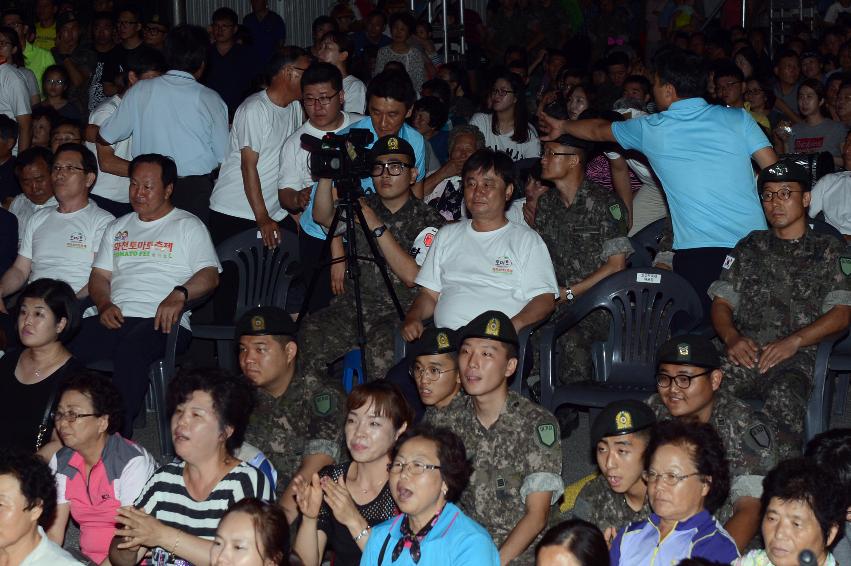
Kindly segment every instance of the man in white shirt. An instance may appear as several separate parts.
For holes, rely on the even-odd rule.
[[[94,155],[81,144],[68,143],[58,148],[52,169],[52,183],[58,203],[58,207],[46,207],[36,212],[28,222],[22,238],[18,255],[13,265],[0,279],[0,297],[12,294],[31,281],[43,278],[53,278],[66,281],[80,298],[88,295],[87,284],[94,258],[102,239],[104,229],[114,218],[112,214],[99,208],[95,202],[89,199],[89,191],[97,176],[97,165]],[[5,310],[0,301],[0,311]]]
[[[0,54],[0,113],[13,119],[18,123],[19,131],[17,149],[12,152],[17,154],[30,147],[32,138],[32,127],[31,104],[28,90],[25,82],[21,75],[14,66],[11,60],[5,61]],[[18,46],[9,46],[9,50],[17,50]]]
[[[821,212],[825,221],[842,233],[847,242],[851,239],[851,199],[849,195],[851,191],[851,131],[846,136],[842,149],[843,171],[823,176],[814,186],[811,193],[811,200],[808,213],[811,218],[816,218]]]
[[[456,222],[440,229],[416,278],[419,292],[408,312],[402,330],[403,339],[410,341],[419,338],[423,330],[423,321],[433,316],[435,326],[457,329],[487,310],[498,310],[509,316],[516,330],[545,319],[554,309],[559,292],[552,263],[545,244],[539,235],[528,227],[509,222],[505,215],[505,206],[514,190],[513,163],[506,153],[482,148],[468,159],[462,171],[465,203],[472,219]]]
[[[19,240],[21,239],[28,222],[35,212],[45,207],[55,206],[58,204],[54,196],[51,178],[51,170],[53,163],[53,154],[49,149],[42,147],[33,147],[21,153],[17,159],[18,179],[22,192],[13,199],[9,209],[18,218],[18,226]]]
[[[112,222],[106,229],[89,278],[89,293],[100,316],[85,318],[78,335],[68,347],[83,364],[112,358],[114,382],[122,394],[125,418],[122,434],[129,438],[147,390],[149,365],[163,356],[168,334],[173,324],[179,321],[178,350],[185,350],[190,338],[189,313],[181,314],[188,301],[207,295],[216,288],[221,267],[206,228],[196,216],[175,207],[170,200],[177,177],[176,164],[169,158],[156,154],[145,154],[135,157],[129,166],[130,198],[134,212]]]
[[[360,114],[365,113],[366,99],[366,87],[362,81],[349,73],[349,67],[354,50],[354,44],[347,34],[339,31],[331,31],[324,36],[319,45],[318,59],[323,62],[332,64],[338,68],[342,74],[342,88],[345,96],[344,103],[344,111]]]

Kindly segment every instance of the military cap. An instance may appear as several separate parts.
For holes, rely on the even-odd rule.
[[[70,23],[75,22],[79,22],[77,15],[72,11],[67,11],[61,13],[56,16],[56,21],[55,28],[57,32],[64,26]]]
[[[591,429],[591,440],[594,445],[604,437],[620,436],[640,431],[654,425],[656,421],[655,415],[651,408],[642,401],[631,399],[626,399],[608,403],[597,416],[593,422]]]
[[[800,183],[806,187],[810,186],[812,179],[812,175],[810,171],[802,165],[790,158],[783,158],[774,164],[762,170],[758,177],[758,187],[761,189],[766,182],[780,182],[784,181]]]
[[[288,313],[278,307],[263,306],[250,309],[240,317],[235,326],[235,337],[238,338],[245,335],[279,335],[296,336],[297,326]]]
[[[421,356],[428,355],[435,355],[458,352],[458,340],[456,332],[447,328],[440,328],[430,327],[425,329],[421,337],[411,345],[411,359]]]
[[[459,343],[469,338],[481,338],[494,340],[508,343],[518,346],[518,337],[510,318],[500,311],[491,310],[483,313],[472,320],[460,331],[461,335]]]
[[[695,366],[716,369],[721,367],[721,361],[717,350],[709,338],[698,335],[685,335],[672,338],[660,347],[657,354],[657,365],[664,363]]]
[[[592,151],[596,145],[593,142],[581,139],[566,133],[565,133],[556,138],[551,142],[572,147],[588,152]]]
[[[370,150],[369,155],[369,162],[375,161],[378,157],[391,154],[400,154],[408,156],[412,165],[415,161],[415,155],[414,150],[410,143],[401,137],[390,135],[392,136],[385,136],[377,140]]]

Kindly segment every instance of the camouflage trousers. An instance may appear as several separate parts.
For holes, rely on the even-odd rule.
[[[578,324],[557,339],[558,365],[558,377],[561,383],[566,384],[594,380],[594,371],[592,359],[592,343],[597,342],[603,342],[607,340],[610,323],[610,316],[605,311],[597,311],[592,313]]]
[[[299,354],[300,366],[305,374],[324,379],[328,377],[328,365],[358,346],[356,325],[357,321],[354,300],[346,300],[347,294],[333,299],[328,307],[307,316],[302,322],[299,334]],[[367,342],[364,362],[369,380],[383,379],[394,363],[394,341],[400,322],[392,303],[389,308],[371,308],[364,304],[364,325]]]
[[[734,365],[726,357],[722,358],[722,369],[724,376],[722,386],[730,393],[743,400],[756,398],[764,402],[762,412],[773,421],[778,432],[779,455],[781,459],[799,455],[803,443],[804,421],[809,397],[813,383],[814,359],[808,352],[800,353],[779,364],[764,374],[759,374],[757,370]]]

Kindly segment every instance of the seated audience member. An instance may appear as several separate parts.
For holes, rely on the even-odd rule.
[[[98,105],[91,113],[88,120],[86,146],[97,155],[99,174],[90,196],[102,208],[119,217],[132,212],[132,207],[129,203],[128,178],[128,168],[131,158],[132,136],[111,144],[106,144],[98,135],[100,127],[107,119],[115,113],[126,91],[141,80],[156,78],[166,71],[165,59],[161,52],[150,49],[136,49],[127,54],[125,73],[117,84],[118,92]]]
[[[512,201],[511,205],[505,214],[510,221],[520,224],[524,224],[534,229],[536,225],[535,219],[537,214],[537,207],[541,196],[549,190],[554,188],[554,184],[550,181],[542,178],[542,169],[540,160],[529,169],[525,171],[525,181],[521,182],[524,187],[523,196]]]
[[[106,559],[115,529],[115,514],[120,506],[133,504],[144,486],[157,467],[155,459],[144,448],[125,439],[117,432],[121,425],[122,413],[122,401],[118,391],[108,378],[91,372],[78,371],[71,374],[61,387],[53,418],[62,446],[50,461],[50,467],[56,476],[57,494],[57,516],[48,532],[49,537],[59,545],[63,544],[70,517],[80,528],[80,550],[95,563],[100,565]]]
[[[418,340],[410,345],[411,358],[410,374],[416,385],[420,401],[425,407],[424,418],[427,423],[436,426],[441,426],[441,419],[450,413],[450,409],[464,403],[465,394],[462,392],[458,364],[458,337],[456,332],[447,328],[428,327]]]
[[[332,64],[339,70],[342,76],[342,89],[344,96],[344,105],[343,110],[351,113],[362,114],[366,113],[366,86],[362,81],[350,73],[351,59],[354,54],[354,44],[346,33],[331,31],[322,38],[318,55],[318,61]]]
[[[7,406],[0,414],[0,447],[15,447],[33,452],[37,451],[49,441],[54,427],[50,416],[56,404],[58,390],[64,380],[78,364],[65,346],[80,326],[80,312],[73,291],[67,283],[51,279],[39,279],[26,286],[18,299],[17,334],[21,350],[7,351],[0,361],[0,398],[8,400]]]
[[[715,91],[720,102],[730,108],[744,108],[744,95],[745,85],[744,74],[736,64],[731,61],[726,61],[719,64],[715,71],[714,76]]]
[[[794,124],[800,121],[801,117],[796,113],[798,89],[800,84],[800,60],[797,52],[787,48],[777,56],[773,71],[776,77],[774,89],[775,100],[775,108],[783,113],[784,118]]]
[[[247,379],[236,377],[222,370],[207,368],[180,372],[168,385],[167,400],[176,459],[158,470],[148,481],[133,506],[121,506],[114,521],[118,524],[110,547],[109,560],[115,566],[135,565],[150,551],[152,564],[207,564],[210,559],[216,527],[227,509],[242,499],[253,497],[268,501],[274,496],[268,481],[263,473],[235,456],[243,441],[245,431],[254,403],[253,388]]]
[[[415,197],[411,191],[418,174],[413,147],[401,137],[387,136],[378,140],[369,152],[370,172],[375,192],[366,195],[362,201],[362,208],[367,224],[385,258],[395,293],[404,310],[415,297],[415,280],[429,248],[429,240],[444,222],[436,211]],[[357,323],[353,285],[347,285],[344,293],[334,298],[326,309],[310,314],[301,325],[304,371],[319,377],[325,375],[326,365],[357,346]],[[364,362],[368,380],[383,377],[393,364],[393,342],[399,317],[380,272],[374,264],[361,263],[359,280],[365,315],[363,321],[368,342]],[[330,226],[334,213],[333,193],[330,180],[322,178],[317,187],[313,211],[314,220],[326,227]]]
[[[673,418],[693,420],[713,425],[722,440],[730,467],[731,484],[729,498],[716,513],[716,517],[725,524],[725,528],[736,541],[739,548],[743,550],[757,532],[759,525],[759,499],[761,478],[779,462],[774,424],[743,401],[730,394],[723,386],[724,375],[721,370],[721,359],[712,341],[699,335],[687,335],[673,338],[661,346],[658,352],[657,392],[646,401],[659,419]]]
[[[816,218],[820,213],[826,222],[842,233],[846,240],[851,239],[851,199],[849,195],[851,191],[851,132],[845,137],[842,149],[842,166],[844,171],[828,174],[818,180],[811,191],[811,199],[808,213],[811,218]]]
[[[354,56],[359,57],[365,57],[365,51],[371,48],[377,50],[391,43],[390,37],[383,33],[387,26],[387,16],[384,11],[375,9],[371,11],[365,18],[365,24],[363,30],[352,33],[352,39],[354,43]]]
[[[19,238],[21,238],[28,222],[35,212],[41,209],[58,205],[53,193],[52,178],[53,154],[49,149],[41,147],[34,147],[19,154],[17,158],[17,173],[22,192],[13,199],[8,209],[18,218]]]
[[[0,297],[11,295],[29,281],[50,277],[66,281],[79,297],[86,297],[88,293],[87,285],[94,258],[102,242],[104,230],[114,218],[110,213],[99,208],[95,202],[89,199],[89,192],[97,177],[97,163],[94,155],[84,146],[78,143],[63,144],[56,153],[52,170],[52,186],[58,203],[58,207],[46,207],[36,212],[28,221],[22,236],[18,255],[13,266],[0,277]]]
[[[646,519],[651,512],[647,499],[647,486],[642,476],[644,469],[644,454],[656,419],[651,409],[644,403],[634,400],[623,400],[610,403],[595,418],[591,428],[591,438],[599,473],[583,486],[575,497],[572,508],[569,508],[568,493],[573,485],[565,490],[565,503],[560,510],[574,518],[591,522],[607,535],[609,541],[616,530],[625,525]]]
[[[67,143],[80,144],[83,140],[81,127],[79,122],[66,119],[60,119],[56,125],[51,131],[50,146],[51,150],[56,154],[60,146]]]
[[[826,489],[824,469],[801,457],[782,462],[766,476],[763,482],[762,505],[762,536],[765,549],[753,550],[735,562],[734,566],[799,566],[801,552],[808,550],[812,553],[818,566],[835,566],[839,564],[830,551],[839,536],[846,519],[846,502],[832,489]]]
[[[33,130],[32,147],[40,147],[49,148],[50,144],[50,136],[54,125],[58,123],[61,118],[55,110],[51,106],[41,105],[33,108]]]
[[[401,392],[395,385],[379,380],[354,387],[346,401],[347,417],[345,427],[345,439],[352,461],[329,466],[307,478],[297,475],[295,482],[296,497],[301,515],[301,522],[293,548],[306,566],[319,566],[326,548],[335,552],[335,565],[352,566],[360,563],[362,553],[371,537],[373,527],[398,514],[398,510],[390,492],[388,466],[391,462],[391,452],[395,443],[413,421],[413,414]]]
[[[293,496],[291,481],[297,474],[307,477],[338,460],[340,454],[339,435],[344,419],[342,408],[344,397],[341,390],[325,380],[302,374],[298,368],[297,359],[300,355],[296,334],[297,328],[291,317],[283,309],[272,307],[257,307],[244,313],[236,323],[236,337],[241,371],[257,388],[258,401],[246,431],[246,440],[261,450],[271,461],[278,473],[278,496],[283,495],[282,504],[291,523],[296,517],[298,512]]]
[[[684,558],[701,557],[728,565],[739,556],[735,542],[712,515],[728,496],[729,486],[729,472],[722,441],[710,424],[673,420],[658,423],[645,453],[645,471],[642,475],[647,483],[649,502],[653,511],[647,520],[621,527],[611,545],[610,556],[612,565],[637,566],[657,563],[672,564]]]
[[[643,106],[642,110],[647,111],[647,106],[652,100],[652,85],[648,78],[643,75],[628,75],[623,84],[623,98],[631,100],[637,101]]]
[[[776,422],[781,456],[800,451],[805,410],[812,386],[816,347],[824,337],[847,327],[851,321],[851,289],[848,282],[851,269],[843,243],[831,236],[812,232],[807,225],[806,209],[810,202],[810,175],[808,170],[788,158],[760,172],[758,183],[763,208],[771,229],[753,232],[739,242],[724,261],[720,279],[710,286],[709,294],[713,299],[711,314],[713,325],[727,349],[721,367],[727,392],[739,398],[758,397],[765,401],[762,411]]]
[[[448,110],[445,104],[439,99],[433,96],[428,96],[418,99],[412,110],[411,123],[423,136],[428,141],[430,149],[429,156],[437,161],[430,161],[427,167],[430,171],[436,170],[448,160],[448,138],[449,132],[443,129],[448,117]]]
[[[13,153],[13,149],[17,143],[18,133],[18,127],[17,122],[7,116],[0,114],[0,206],[8,208],[14,197],[21,193],[20,187],[15,174],[17,167],[17,162],[16,157]]]
[[[572,519],[555,525],[546,532],[536,547],[536,566],[609,566],[609,554],[603,534],[595,525],[580,519]]]
[[[804,455],[806,459],[815,464],[821,473],[826,475],[833,494],[838,495],[845,494],[845,505],[847,509],[844,526],[840,526],[841,533],[837,537],[838,542],[832,549],[833,558],[840,564],[851,564],[851,428],[829,430],[814,437],[807,445]]]
[[[133,424],[147,392],[149,365],[163,356],[168,334],[175,322],[180,322],[178,349],[185,350],[189,340],[189,311],[184,312],[188,302],[209,294],[217,285],[220,265],[206,228],[196,216],[175,207],[170,200],[177,175],[174,161],[156,153],[134,157],[129,167],[131,203],[135,212],[117,219],[106,228],[89,280],[89,293],[99,315],[86,319],[71,349],[83,364],[111,357],[114,364],[114,380],[123,397],[125,421],[121,433],[128,438],[132,436]]]
[[[454,127],[449,133],[447,145],[448,149],[448,158],[441,167],[426,177],[423,183],[424,191],[424,200],[433,207],[448,221],[458,220],[462,218],[462,213],[464,194],[464,189],[461,177],[461,172],[466,161],[471,155],[486,146],[483,134],[475,126],[465,125],[460,125]]]
[[[499,554],[488,532],[465,514],[456,504],[468,482],[472,471],[463,442],[449,429],[422,427],[409,432],[397,442],[389,468],[391,493],[401,513],[374,528],[361,560],[361,565],[370,566],[378,564],[464,566],[474,564],[483,566],[500,564]]]
[[[397,62],[403,65],[405,70],[410,77],[416,92],[420,91],[422,85],[428,78],[427,74],[433,71],[433,66],[422,50],[411,45],[409,40],[415,33],[416,22],[413,16],[406,11],[390,14],[388,28],[391,33],[391,43],[378,49],[375,65],[375,72],[380,73],[385,69],[385,65],[390,62]]]
[[[534,544],[546,526],[550,507],[564,488],[561,477],[562,456],[559,427],[552,414],[508,388],[508,381],[516,371],[518,339],[514,326],[506,313],[487,311],[474,318],[460,333],[461,342],[458,359],[462,385],[467,395],[465,402],[449,410],[440,424],[458,434],[472,458],[474,471],[469,485],[462,495],[461,506],[471,518],[486,528],[500,549],[500,561],[505,564],[529,565],[534,562]]]
[[[440,66],[437,76],[448,84],[450,88],[449,110],[450,118],[455,126],[468,123],[470,119],[476,111],[477,104],[470,98],[471,93],[466,69],[458,62],[450,62]]]
[[[52,107],[61,117],[69,120],[78,121],[82,119],[82,115],[80,110],[75,101],[69,99],[69,91],[72,85],[69,74],[65,67],[58,65],[51,65],[45,69],[42,80],[43,105]]]
[[[0,561],[12,565],[82,566],[68,552],[49,539],[43,528],[50,525],[56,506],[56,487],[53,475],[47,464],[38,456],[23,450],[1,450],[0,455],[0,501],[3,501],[2,531],[0,535]]]
[[[819,79],[806,79],[798,87],[797,103],[798,111],[803,120],[791,126],[791,133],[787,133],[782,124],[774,129],[778,140],[775,146],[778,153],[801,153],[805,154],[825,152],[829,152],[834,158],[834,162],[838,165],[842,164],[841,150],[847,131],[846,125],[829,119],[824,103],[825,99],[824,87]]]
[[[465,162],[461,174],[464,184],[465,204],[472,218],[447,225],[438,232],[415,282],[419,287],[416,299],[408,310],[402,331],[402,337],[411,342],[422,334],[424,321],[434,316],[434,326],[458,329],[487,309],[499,310],[510,317],[516,330],[547,318],[553,310],[559,289],[546,245],[539,235],[528,227],[509,222],[505,214],[506,205],[515,189],[513,163],[507,154],[483,148],[475,153]]]
[[[515,161],[526,158],[541,157],[540,143],[535,129],[529,122],[526,105],[524,84],[519,76],[506,70],[502,70],[495,75],[489,91],[488,104],[489,111],[474,114],[470,120],[470,125],[475,126],[484,134],[486,147],[507,153],[511,159]]]
[[[264,566],[289,564],[287,560],[290,554],[290,533],[285,515],[278,505],[255,498],[245,498],[230,507],[219,522],[211,551],[210,562],[211,566],[228,566],[236,564],[243,566]]]

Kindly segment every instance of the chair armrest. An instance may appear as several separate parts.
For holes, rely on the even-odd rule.
[[[830,357],[836,345],[847,336],[850,330],[846,329],[826,336],[819,344],[816,355],[813,377],[813,387],[808,401],[805,419],[804,441],[808,441],[817,434],[827,429],[830,417],[832,393],[829,389],[830,370],[829,369]]]

